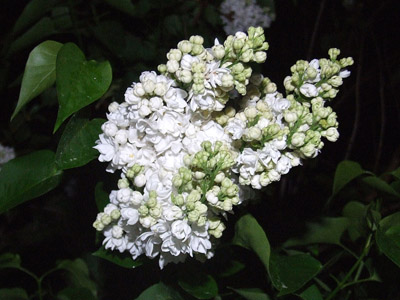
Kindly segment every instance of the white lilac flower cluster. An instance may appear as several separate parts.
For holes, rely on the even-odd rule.
[[[8,162],[9,161],[15,158],[15,153],[14,148],[2,145],[1,143],[0,146],[0,169],[1,171],[1,166]]]
[[[263,28],[267,28],[270,27],[272,21],[274,21],[275,17],[274,13],[271,12],[271,8],[267,6],[263,7],[259,6],[255,0],[224,0],[220,7],[221,17],[223,24],[224,31],[228,34],[233,34],[238,31],[244,31],[251,26],[259,26]]]
[[[292,167],[300,164],[301,159],[315,157],[323,146],[322,137],[334,142],[338,137],[336,115],[326,103],[336,95],[337,88],[350,73],[343,68],[353,63],[351,58],[337,60],[338,49],[329,50],[330,59],[297,62],[292,68],[292,75],[285,79],[286,97],[277,92],[276,84],[259,74],[253,74],[249,62],[261,63],[265,61],[268,45],[265,40],[263,29],[250,27],[247,34],[239,32],[229,37],[221,44],[216,40],[212,48],[204,48],[202,36],[194,36],[181,42],[167,54],[168,62],[158,67],[159,72],[143,72],[139,80],[126,90],[124,103],[110,103],[108,114],[95,148],[100,152],[99,160],[108,163],[107,172],[121,171],[121,178],[118,182],[118,189],[111,192],[109,204],[98,214],[93,226],[105,236],[103,243],[107,249],[129,252],[135,260],[142,254],[150,258],[159,257],[160,269],[170,262],[184,261],[188,256],[200,259],[213,257],[215,245],[225,229],[224,220],[234,207],[250,197],[245,188],[260,189],[287,173]]]

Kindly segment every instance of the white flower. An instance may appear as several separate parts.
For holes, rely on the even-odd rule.
[[[139,214],[137,210],[133,208],[127,207],[129,208],[123,208],[121,209],[121,213],[122,219],[123,219],[127,220],[127,224],[130,225],[135,225],[137,222],[139,218]]]
[[[101,139],[96,141],[97,146],[93,147],[93,148],[97,149],[100,153],[99,160],[101,162],[107,162],[111,161],[114,157],[117,151],[118,147],[114,143],[112,139],[108,137],[101,133],[99,137]]]
[[[309,83],[305,83],[300,87],[300,91],[304,96],[309,97],[317,97],[319,93],[318,90],[315,85]]]
[[[180,220],[176,220],[178,221],[174,221],[171,226],[171,232],[173,236],[180,240],[185,241],[188,239],[191,232],[191,228],[187,223],[186,221]]]
[[[246,127],[246,123],[240,119],[236,118],[233,118],[229,120],[225,128],[225,131],[230,133],[232,135],[232,139],[237,140],[241,138],[244,132],[244,130]]]
[[[167,221],[173,221],[182,218],[183,214],[182,210],[177,206],[173,205],[175,206],[167,207],[167,208],[163,210],[163,215]]]

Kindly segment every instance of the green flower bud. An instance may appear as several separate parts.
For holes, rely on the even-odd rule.
[[[167,72],[167,68],[165,64],[161,64],[157,66],[158,71],[162,74],[165,74]]]
[[[98,220],[97,220],[93,223],[93,227],[98,231],[102,231],[103,230],[105,226],[104,227],[103,223]]]
[[[116,220],[120,218],[120,214],[121,215],[119,210],[118,209],[114,209],[111,213],[110,215],[113,220]]]
[[[332,48],[328,50],[328,53],[331,60],[336,60],[338,55],[340,55],[340,50],[336,48]]]
[[[193,35],[195,36],[191,36],[189,40],[190,42],[194,44],[201,45],[204,43],[204,38],[198,35]]]
[[[172,203],[178,206],[183,206],[185,202],[183,196],[179,194],[180,195],[172,195],[171,199]]]
[[[190,53],[192,50],[192,43],[186,40],[184,40],[178,43],[178,48],[182,53],[187,54],[185,53]]]
[[[127,188],[129,187],[129,183],[128,178],[121,178],[123,179],[119,179],[118,182],[118,188],[120,189]]]
[[[149,208],[153,208],[157,205],[157,201],[156,198],[152,197],[149,197],[148,201],[146,202],[146,206]]]
[[[188,218],[189,222],[195,223],[196,222],[197,222],[200,216],[199,212],[197,210],[193,210],[188,213]]]
[[[101,218],[101,222],[106,226],[110,224],[112,220],[112,219],[108,214],[104,214]]]
[[[225,47],[222,45],[215,45],[212,47],[212,51],[214,56],[217,60],[221,60],[225,55]]]
[[[149,211],[150,210],[146,207],[148,206],[142,205],[141,205],[138,210],[139,213],[141,217],[146,217],[148,215]]]

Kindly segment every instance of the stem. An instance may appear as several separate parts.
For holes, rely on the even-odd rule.
[[[371,245],[372,234],[371,233],[368,237],[362,253],[356,262],[345,276],[343,279],[332,292],[328,296],[325,300],[329,300],[333,298],[340,290],[346,286],[346,282],[357,268],[358,268],[359,264],[363,262],[363,259],[367,254]]]

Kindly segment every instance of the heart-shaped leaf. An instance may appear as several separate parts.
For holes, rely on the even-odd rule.
[[[82,108],[90,104],[100,98],[108,89],[111,83],[112,77],[111,67],[108,61],[102,62],[97,62],[93,60],[87,61],[82,51],[74,43],[66,43],[60,50],[57,56],[56,68],[57,70],[56,78],[57,92],[59,104],[59,109],[54,131],[55,132],[63,122],[68,117]]]
[[[385,181],[375,176],[370,176],[363,178],[362,181],[371,187],[376,190],[384,193],[398,198],[400,197],[400,194],[391,186]]]
[[[207,299],[214,298],[218,293],[218,287],[216,282],[212,276],[205,273],[200,270],[196,270],[188,269],[190,270],[185,270],[179,275],[178,283],[182,289],[197,299]]]
[[[359,163],[345,160],[339,163],[336,169],[334,179],[332,197],[336,195],[341,189],[351,181],[361,175],[366,174],[371,174],[371,173],[363,170]]]
[[[229,288],[234,291],[245,299],[250,300],[270,300],[270,297],[262,290],[258,288],[239,288],[241,289]]]
[[[11,289],[3,288],[5,289],[0,289],[0,299],[15,300],[27,300],[29,299],[28,295],[24,289],[20,288],[9,288]]]
[[[323,300],[323,298],[317,286],[315,285],[311,285],[311,286],[304,290],[299,296],[304,300]]]
[[[94,300],[96,299],[90,290],[86,288],[82,287],[68,287],[60,291],[57,295],[57,300]]]
[[[235,235],[232,243],[252,250],[253,250],[261,260],[267,270],[269,269],[269,263],[271,250],[269,242],[267,237],[264,231],[255,218],[249,214],[242,216],[236,223],[235,226]]]
[[[83,166],[98,156],[98,152],[93,147],[101,131],[101,126],[105,120],[101,119],[94,119],[90,121],[88,119],[80,117],[78,114],[71,118],[67,125],[59,142],[56,154],[56,163],[60,169],[68,169]]]
[[[383,253],[393,261],[396,265],[400,267],[400,212],[398,212],[393,214],[386,217],[380,221],[378,230],[376,232],[376,241],[379,248]]]
[[[284,256],[274,254],[276,255],[271,255],[270,264],[270,274],[273,285],[281,292],[277,295],[280,296],[296,292],[317,274],[322,268],[321,263],[308,254],[299,254],[291,256]]]
[[[1,255],[0,256],[0,269],[3,268],[19,268],[21,264],[21,259],[19,255],[17,254],[9,253],[5,253]]]
[[[54,153],[48,150],[40,150],[24,156],[15,158],[4,165],[0,172],[0,213],[12,208],[28,200],[35,198],[48,192],[56,187],[60,181],[62,172],[56,168],[55,161],[55,157]]]
[[[138,300],[183,300],[183,298],[179,293],[179,292],[172,288],[173,287],[168,286],[161,282],[156,284],[155,284],[150,287],[141,293],[138,298],[135,299]]]
[[[78,287],[82,287],[89,290],[93,295],[96,295],[97,291],[95,282],[90,279],[89,274],[89,270],[84,260],[79,258],[74,260],[63,260],[57,263],[57,268],[62,269],[68,271],[71,279],[74,285]]]
[[[62,44],[54,41],[49,40],[42,43],[33,49],[29,55],[26,65],[22,81],[18,102],[16,107],[12,115],[11,119],[13,119],[23,106],[30,102],[34,98],[53,85],[56,79],[56,58],[58,52],[62,46]]]
[[[329,217],[325,217],[319,222],[308,223],[307,226],[308,229],[303,237],[290,239],[284,243],[284,247],[289,247],[321,243],[333,244],[340,245],[340,239],[342,235],[348,227],[350,223],[348,219],[344,217],[339,217],[333,218]]]

